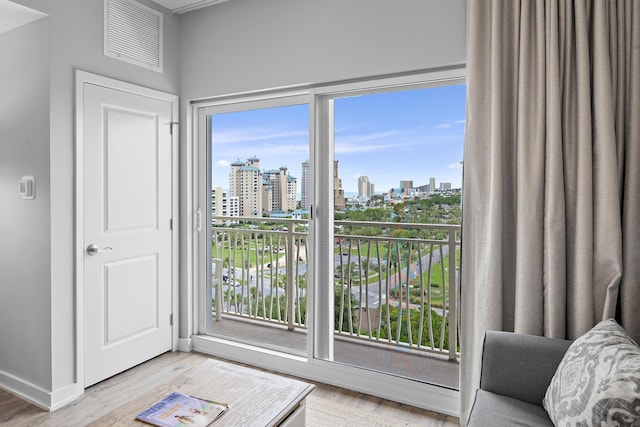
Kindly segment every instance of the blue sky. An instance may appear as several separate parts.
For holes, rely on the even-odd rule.
[[[391,92],[336,99],[335,104],[335,155],[339,163],[339,174],[346,192],[357,192],[357,178],[365,174],[374,185],[376,193],[399,187],[399,180],[412,180],[415,186],[427,184],[431,177],[436,178],[436,183],[451,182],[454,188],[460,187],[462,171],[459,163],[462,159],[463,151],[466,86],[461,85],[415,90]],[[242,162],[253,155],[261,159],[261,169],[277,169],[281,166],[288,167],[289,173],[299,179],[301,175],[301,163],[309,158],[308,105],[291,106],[213,115],[212,121],[212,152],[213,184],[228,188],[229,164],[239,158]]]

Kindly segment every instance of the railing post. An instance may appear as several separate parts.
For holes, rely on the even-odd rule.
[[[286,265],[286,289],[287,323],[288,330],[295,330],[294,321],[295,315],[294,298],[294,266],[297,261],[296,249],[294,251],[294,231],[295,225],[292,221],[287,228],[287,243],[286,247],[289,252]]]
[[[216,279],[212,278],[212,287],[215,286],[216,290],[215,302],[216,310],[216,321],[220,321],[222,319],[223,301],[223,296],[222,263],[222,259],[217,258],[213,258],[211,263],[215,265],[215,278]]]
[[[456,248],[456,229],[449,229],[448,234],[449,279],[449,311],[448,315],[449,331],[449,359],[454,361],[457,357],[457,303],[457,290],[456,269],[457,265]]]

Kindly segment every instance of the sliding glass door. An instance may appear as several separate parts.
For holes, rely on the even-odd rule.
[[[333,220],[329,222],[333,233],[329,264],[333,267],[333,334],[329,352],[317,356],[336,362],[457,389],[459,344],[457,336],[458,277],[460,254],[461,193],[465,106],[465,87],[462,83],[367,90],[339,91],[320,97],[319,122],[328,127],[326,143],[331,145],[333,172],[330,195],[333,199]]]
[[[450,398],[458,386],[459,339],[458,328],[462,161],[465,109],[465,89],[462,69],[416,75],[318,86],[292,91],[278,91],[223,97],[198,103],[194,109],[199,152],[195,157],[197,206],[198,276],[199,283],[197,349],[276,370],[317,379],[416,404],[416,393],[436,389],[435,399]]]
[[[210,237],[211,267],[207,301],[208,307],[207,331],[212,335],[265,348],[298,355],[306,355],[307,343],[306,305],[307,295],[307,241],[308,207],[301,199],[308,194],[309,113],[308,96],[294,95],[261,100],[247,100],[210,107],[205,116],[210,182],[206,188],[210,201],[205,215]]]

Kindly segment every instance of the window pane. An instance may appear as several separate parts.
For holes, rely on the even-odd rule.
[[[268,348],[295,354],[306,354],[306,228],[307,214],[300,203],[308,175],[309,109],[307,104],[302,104],[218,114],[211,115],[212,213],[212,314],[218,321],[212,323],[211,334]]]
[[[334,99],[334,120],[335,162],[334,169],[335,233],[334,250],[335,318],[334,361],[454,388],[458,388],[457,338],[450,334],[450,324],[455,328],[461,209],[462,166],[465,108],[465,85],[459,85],[369,94]],[[449,339],[456,341],[451,348]]]

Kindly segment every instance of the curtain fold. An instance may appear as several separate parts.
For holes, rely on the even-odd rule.
[[[464,423],[479,381],[480,347],[484,332],[491,329],[570,339],[575,339],[603,319],[615,316],[630,335],[640,342],[640,218],[640,3],[635,0],[482,0],[468,0],[467,117],[464,162],[461,295],[461,419]]]

